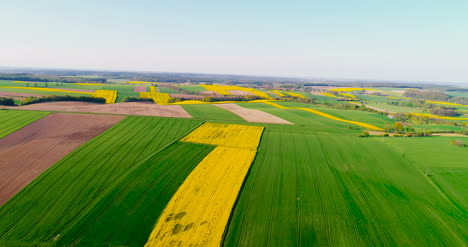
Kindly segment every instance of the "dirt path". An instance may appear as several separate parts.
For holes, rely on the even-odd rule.
[[[235,104],[227,103],[229,104],[214,104],[214,105],[219,107],[230,111],[244,119],[249,122],[269,123],[282,124],[294,124],[290,122],[278,117],[268,113],[258,110],[248,109]]]
[[[43,172],[69,153],[114,125],[124,118],[124,116],[85,114],[55,113],[47,116],[11,134],[4,138],[0,139],[0,206],[8,200]]]
[[[151,102],[130,102],[111,104],[101,104],[82,102],[47,102],[41,103],[17,107],[5,107],[11,109],[36,110],[49,111],[79,112],[102,113],[131,115],[154,116],[169,117],[192,118],[180,105],[158,105]]]

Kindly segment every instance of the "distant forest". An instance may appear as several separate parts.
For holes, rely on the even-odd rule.
[[[41,82],[86,83],[105,83],[122,80],[174,83],[192,83],[196,84],[201,83],[205,84],[216,83],[230,84],[231,85],[246,84],[258,86],[267,88],[279,84],[288,85],[292,88],[298,89],[303,87],[316,86],[357,87],[385,87],[426,89],[430,88],[448,90],[464,90],[456,86],[431,84],[416,82],[393,82],[381,81],[359,80],[339,80],[280,77],[258,76],[191,73],[153,72],[136,72],[114,71],[95,71],[51,69],[0,68],[0,80],[36,81]]]

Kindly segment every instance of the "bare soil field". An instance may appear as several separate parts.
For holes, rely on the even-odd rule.
[[[46,102],[44,103],[40,103],[17,107],[5,107],[10,109],[29,110],[54,111],[77,112],[104,113],[113,114],[133,115],[150,116],[172,117],[189,118],[192,118],[181,106],[175,105],[158,105],[151,102],[128,102],[112,104],[100,104],[84,102]]]
[[[32,96],[33,97],[41,97],[41,95],[37,94],[22,93],[10,92],[0,92],[0,97],[13,98],[20,98],[20,99]]]
[[[69,153],[114,125],[124,118],[123,116],[85,114],[55,113],[47,116],[9,135],[4,138],[0,139],[0,206],[8,200],[43,172]]]
[[[244,119],[249,122],[269,123],[282,124],[294,124],[290,122],[278,117],[268,113],[259,110],[249,109],[240,106],[235,104],[231,104],[230,103],[226,104],[213,104],[219,107],[230,111]]]
[[[134,92],[147,92],[147,87],[145,86],[135,86],[134,88]]]
[[[240,90],[225,90],[227,91],[234,95],[244,96],[247,95],[256,95],[254,94],[253,93]]]
[[[169,95],[173,98],[178,98],[192,100],[204,100],[202,99],[206,96],[195,95],[187,94],[171,94]]]
[[[224,96],[214,91],[203,91],[199,93],[202,95],[209,96],[219,97]]]

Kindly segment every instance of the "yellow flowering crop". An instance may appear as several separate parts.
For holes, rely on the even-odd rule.
[[[114,90],[97,90],[95,94],[93,94],[93,97],[99,98],[103,98],[106,100],[106,104],[116,103],[115,102],[117,98],[117,95],[118,91]]]
[[[336,88],[334,89],[330,89],[331,91],[342,92],[348,92],[357,91],[368,90],[370,89],[360,88]]]
[[[345,122],[357,125],[366,128],[366,129],[383,131],[383,129],[366,123],[355,121],[347,120],[339,118],[323,112],[317,110],[306,108],[286,107],[270,102],[265,102],[263,103],[268,104],[278,108],[285,109],[297,109],[313,113],[324,117],[338,121]]]
[[[262,127],[227,124],[205,123],[187,136],[181,141],[194,142],[204,144],[219,145],[198,164],[173,196],[159,218],[145,246],[146,247],[173,246],[220,246],[225,228],[227,224],[233,207],[247,173],[256,155],[256,149],[259,143],[263,129]]]
[[[305,98],[306,97],[298,93],[292,92],[285,92],[288,94],[293,97]]]
[[[256,155],[256,150],[220,146],[216,148],[199,163],[177,191],[162,213],[145,246],[145,247],[174,246],[220,246],[225,228],[228,222],[230,214],[249,168]]]
[[[207,122],[195,130],[187,136],[180,141],[214,145],[221,146],[242,148],[249,149],[254,149],[258,146],[263,129],[263,127],[255,126],[247,126],[243,125],[229,124],[209,123]]]
[[[202,85],[206,90],[210,91],[214,91],[222,95],[231,95],[233,94],[227,90],[235,90],[249,92],[257,96],[262,98],[271,99],[271,97],[266,93],[252,88],[248,88],[237,86],[214,85],[213,85]]]
[[[425,113],[410,113],[413,115],[419,116],[423,116],[431,118],[441,119],[452,120],[468,120],[468,118],[449,117],[439,116],[434,115]]]
[[[461,104],[447,102],[431,101],[427,100],[426,103],[437,104],[449,105],[458,106],[465,106]]]
[[[357,97],[356,96],[351,94],[345,93],[340,93],[338,94],[342,95],[346,97],[353,98],[353,99]]]
[[[282,91],[276,90],[271,90],[272,92],[281,97],[285,97],[286,95],[281,92]]]
[[[337,98],[338,97],[333,94],[324,92],[322,92],[320,93],[324,95],[324,96]]]
[[[151,92],[140,92],[140,97],[143,98],[148,98],[153,99],[154,102],[158,104],[168,104],[171,98],[170,94],[166,93],[157,93],[155,87],[151,86],[150,89]]]

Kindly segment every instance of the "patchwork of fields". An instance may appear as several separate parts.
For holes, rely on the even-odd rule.
[[[165,87],[163,83],[140,82],[115,85],[74,83],[65,87],[59,83],[51,83],[36,93],[73,91],[87,95],[102,95],[110,104],[98,104],[83,102],[53,102],[11,107],[0,110],[0,211],[0,246],[361,246],[468,246],[468,234],[466,189],[468,185],[468,148],[462,146],[468,142],[463,135],[451,137],[436,136],[415,138],[380,137],[358,138],[366,130],[381,130],[386,126],[392,126],[397,120],[369,111],[336,109],[323,104],[298,103],[311,95],[300,92],[214,85]],[[193,101],[169,103],[170,94],[181,90],[227,95],[258,96],[263,100],[246,100],[241,103]],[[369,105],[389,106],[382,97],[403,98],[396,92],[385,96],[363,95],[355,96],[356,92],[379,91],[349,88],[336,90],[334,94],[318,92],[317,99],[341,100],[356,97],[369,99]],[[1,81],[2,90],[34,91],[30,83]],[[414,129],[458,131],[465,127],[446,124],[442,125],[414,124]],[[121,102],[124,97],[148,97],[157,102]],[[271,97],[293,95],[298,101],[276,101]]]

